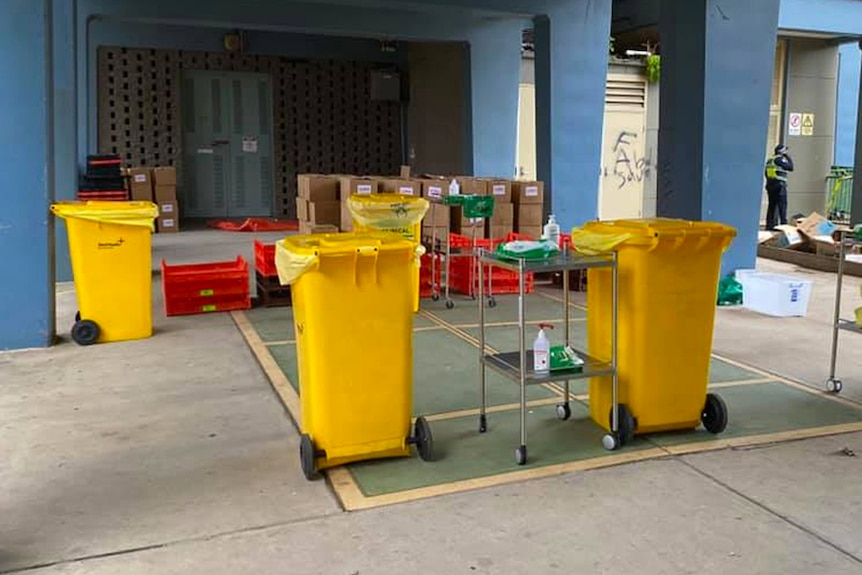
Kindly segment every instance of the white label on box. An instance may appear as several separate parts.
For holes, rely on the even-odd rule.
[[[174,207],[172,203],[165,203],[167,204],[162,204],[161,209],[161,213],[166,214],[175,212],[174,211]]]
[[[399,192],[404,195],[414,195],[414,191],[412,187],[402,186],[404,187],[400,187]]]
[[[214,155],[214,150],[209,148],[201,148],[197,150],[197,154],[202,155]]]
[[[507,186],[503,185],[497,185],[493,186],[493,195],[498,196],[502,196],[506,195]]]
[[[161,219],[159,224],[163,227],[167,228],[171,228],[176,227],[175,224],[175,220],[173,219]]]
[[[137,183],[145,183],[147,182],[147,178],[146,174],[136,174],[134,177],[134,182]]]
[[[537,197],[539,194],[539,190],[537,186],[530,186],[525,189],[525,196],[528,197]]]
[[[436,198],[443,198],[443,190],[442,186],[432,186],[428,188],[428,193],[429,197]]]
[[[365,184],[357,186],[357,194],[366,195],[370,195],[372,192],[372,186],[370,185]]]
[[[242,140],[242,149],[244,153],[258,153],[258,139],[251,137],[244,137]]]

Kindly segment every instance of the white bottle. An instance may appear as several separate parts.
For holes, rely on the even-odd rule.
[[[534,371],[535,375],[540,377],[547,376],[550,372],[550,342],[545,333],[545,329],[553,329],[553,325],[544,324],[540,324],[538,334],[533,345]]]
[[[549,216],[548,222],[544,227],[543,238],[558,247],[560,243],[561,229],[553,214]]]

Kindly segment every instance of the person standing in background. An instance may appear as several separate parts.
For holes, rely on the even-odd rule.
[[[788,153],[788,148],[783,143],[775,147],[775,155],[767,161],[765,169],[766,185],[768,200],[766,229],[771,232],[778,225],[787,225],[787,209],[788,205],[787,190],[788,173],[794,171],[794,164]]]

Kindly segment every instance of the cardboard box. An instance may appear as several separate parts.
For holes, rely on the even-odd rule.
[[[430,207],[428,212],[423,220],[423,224],[429,226],[449,228],[451,221],[451,211],[449,207],[438,204],[432,204]]]
[[[308,217],[304,219],[312,224],[323,225],[339,226],[341,219],[341,211],[342,203],[337,201],[332,202],[308,202]]]
[[[400,194],[419,197],[421,194],[421,185],[411,180],[399,180],[387,179],[382,181],[380,188],[380,193],[387,193]]]
[[[423,179],[421,182],[421,191],[422,197],[429,198],[442,198],[448,196],[450,182],[442,179]]]
[[[487,183],[488,194],[494,197],[497,203],[512,203],[512,182],[501,180],[488,180]]]
[[[804,241],[796,227],[786,225],[775,228],[781,233],[777,235],[773,245],[776,247],[795,249],[804,245]]]
[[[340,192],[340,199],[345,202],[352,195],[371,195],[379,192],[379,181],[369,178],[359,178],[347,176],[343,177],[339,180]]]
[[[172,167],[157,167],[152,170],[154,185],[157,186],[171,186],[176,187],[177,181],[176,168]]]
[[[402,165],[400,169],[400,178],[403,180],[407,180],[411,179],[412,175],[411,174],[412,171],[411,166],[407,165]]]
[[[154,191],[154,198],[156,203],[160,204],[164,203],[177,202],[177,190],[175,185],[164,185],[156,184]]]
[[[514,222],[516,229],[520,229],[526,226],[537,226],[542,227],[543,223],[543,204],[521,204],[516,206],[514,213]]]
[[[449,226],[438,226],[432,227],[423,223],[422,228],[422,236],[425,241],[430,242],[434,238],[436,232],[436,240],[442,244],[448,240],[450,230]]]
[[[300,222],[299,227],[299,232],[301,235],[324,234],[334,234],[339,232],[338,226],[328,225],[324,225],[314,224],[310,222]]]
[[[510,203],[495,203],[494,212],[493,216],[489,220],[489,225],[494,226],[507,226],[512,227],[515,220],[515,206]]]
[[[297,207],[297,219],[301,222],[309,220],[309,203],[307,199],[300,197],[298,197],[296,201]]]
[[[349,232],[353,230],[353,220],[352,215],[347,204],[342,202],[341,205],[341,213],[340,230],[343,232]]]
[[[128,170],[129,182],[129,190],[131,201],[153,201],[153,183],[152,172],[150,168],[132,168]]]
[[[797,225],[797,229],[809,238],[825,236],[831,237],[838,227],[835,224],[816,212],[814,212]]]
[[[299,197],[309,201],[324,202],[339,200],[339,181],[338,177],[313,174],[302,174],[297,177],[298,193]]]
[[[504,225],[488,225],[488,237],[495,240],[498,239],[504,239],[508,237],[513,231],[513,226],[511,223]]]
[[[543,231],[543,226],[539,225],[540,226],[522,226],[517,229],[518,233],[523,235],[531,239],[537,239],[541,238]]]
[[[159,215],[157,219],[157,229],[159,233],[175,233],[179,232],[179,218],[178,205],[176,201],[170,202],[162,202],[158,203]]]
[[[458,177],[456,179],[460,187],[460,195],[488,195],[488,182],[485,180],[469,177]]]
[[[512,195],[514,203],[519,204],[537,204],[542,205],[544,201],[544,186],[542,182],[514,182],[512,188]]]

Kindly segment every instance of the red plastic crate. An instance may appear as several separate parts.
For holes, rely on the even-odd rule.
[[[265,244],[256,239],[254,242],[255,264],[255,268],[257,272],[266,277],[273,277],[278,275],[275,260],[275,250],[276,246],[273,244]]]
[[[223,262],[170,266],[163,260],[161,264],[162,276],[162,286],[164,297],[166,315],[170,316],[250,308],[249,278],[248,265],[240,255],[234,262]]]

